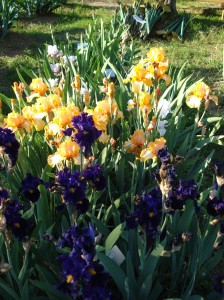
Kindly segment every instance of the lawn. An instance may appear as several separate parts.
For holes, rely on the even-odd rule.
[[[38,68],[38,49],[43,49],[45,43],[52,44],[51,34],[53,31],[55,38],[63,43],[66,39],[66,34],[69,33],[71,39],[78,39],[81,33],[85,33],[87,26],[93,22],[93,18],[102,19],[109,26],[110,20],[113,16],[116,5],[116,1],[110,1],[110,5],[105,1],[72,1],[70,0],[66,6],[57,10],[50,15],[38,17],[34,16],[30,17],[25,16],[19,19],[6,37],[0,42],[0,92],[5,93],[9,96],[13,95],[10,88],[13,82],[17,80],[16,68],[20,65],[32,68]],[[178,12],[181,13],[185,11],[191,14],[191,20],[185,35],[185,41],[182,43],[175,40],[169,42],[154,36],[145,42],[140,41],[136,41],[143,54],[150,46],[158,46],[163,47],[168,54],[172,66],[181,67],[184,60],[186,64],[185,72],[199,78],[204,77],[207,83],[215,87],[217,95],[220,97],[220,101],[223,101],[224,86],[223,85],[223,54],[224,24],[221,18],[221,11],[218,4],[210,6],[208,2],[196,1],[177,1]]]

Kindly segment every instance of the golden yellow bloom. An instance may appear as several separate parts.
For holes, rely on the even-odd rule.
[[[131,137],[131,140],[125,142],[123,146],[125,151],[128,153],[134,153],[137,157],[140,154],[141,150],[144,145],[145,141],[145,137],[144,132],[145,131],[137,129]]]
[[[46,123],[43,119],[46,115],[46,113],[45,112],[41,113],[36,113],[34,107],[36,106],[25,106],[22,111],[24,117],[31,122],[37,131],[41,131],[45,127]]]
[[[211,91],[210,87],[208,86],[203,82],[200,82],[195,84],[195,87],[193,91],[194,96],[200,98],[200,99],[204,99],[204,98],[208,97]]]
[[[49,122],[45,127],[44,129],[45,131],[45,137],[46,139],[50,139],[54,136],[60,133],[60,130],[62,130],[62,127],[58,124],[53,122]]]
[[[71,125],[72,118],[80,114],[79,108],[74,105],[75,104],[71,104],[66,107],[60,107],[56,109],[54,109],[54,113],[55,117],[53,118],[52,122],[58,124],[61,128],[65,128],[67,126]]]
[[[216,96],[210,95],[211,91],[210,87],[208,86],[203,82],[198,82],[200,83],[196,83],[193,91],[189,94],[188,95],[186,99],[186,104],[191,108],[199,108],[203,100],[206,100],[206,106],[207,106],[210,100],[214,101],[217,106],[218,104],[218,97]]]
[[[163,136],[162,138],[157,139],[153,142],[149,142],[146,148],[141,151],[140,156],[141,161],[145,162],[150,159],[157,157],[158,153],[159,150],[165,147],[166,141]]]
[[[150,49],[147,54],[148,60],[149,61],[153,63],[156,62],[154,63],[159,63],[164,61],[165,59],[165,52],[162,48],[158,48],[154,47]]]
[[[41,97],[37,98],[35,105],[34,104],[36,112],[45,112],[49,113],[52,109],[52,106],[50,102],[47,97]]]
[[[93,115],[93,119],[95,127],[99,130],[105,131],[107,130],[107,126],[109,121],[109,118],[107,114],[103,114],[99,112],[95,111],[97,112],[94,111],[92,117]]]
[[[144,145],[145,139],[144,131],[140,129],[141,130],[137,129],[131,137],[131,140],[134,145],[139,145],[137,146],[142,147]]]
[[[94,114],[96,113],[100,113],[102,115],[107,115],[108,119],[110,119],[111,113],[115,118],[116,116],[116,121],[119,117],[120,119],[123,115],[121,111],[119,111],[117,104],[115,100],[112,101],[112,103],[111,105],[107,99],[105,100],[99,101],[96,106],[94,110]]]
[[[10,112],[5,120],[4,118],[4,123],[7,125],[5,126],[15,131],[19,129],[24,128],[28,133],[31,130],[32,126],[31,122],[27,120],[21,115],[17,113],[13,112],[11,112],[11,114]]]
[[[142,162],[146,162],[147,160],[152,159],[155,157],[153,153],[151,152],[150,148],[145,148],[147,149],[143,149],[140,154],[140,159]]]
[[[36,93],[39,93],[40,96],[43,96],[46,92],[48,88],[46,84],[44,83],[42,78],[34,78],[31,83],[29,87],[30,87],[30,89]]]
[[[78,144],[75,142],[70,140],[66,140],[66,141],[60,144],[58,150],[55,154],[49,156],[48,159],[48,164],[53,167],[60,164],[65,160],[69,160],[72,159],[76,162],[79,161],[79,152],[80,148]]]
[[[171,81],[171,77],[168,75],[166,73],[168,69],[168,61],[166,58],[164,61],[156,64],[156,67],[155,65],[150,63],[147,67],[147,70],[152,77],[156,77],[158,79],[163,79],[165,82],[167,87],[169,85]]]
[[[164,137],[160,137],[162,138],[155,139],[155,141],[153,142],[149,142],[148,144],[148,148],[150,148],[151,152],[156,156],[158,155],[158,151],[165,147],[166,141]]]
[[[133,81],[132,84],[132,92],[135,93],[139,93],[142,89],[142,82],[138,81]]]
[[[79,155],[79,152],[80,148],[78,144],[75,141],[67,140],[65,142],[61,143],[58,149],[57,153],[62,157],[66,159],[70,159],[75,157]]]
[[[151,105],[151,100],[152,98],[150,94],[145,92],[140,92],[139,95],[139,104],[140,108],[141,108],[145,106],[151,106],[150,103]]]
[[[128,76],[129,77],[133,80],[131,81],[139,81],[137,82],[143,81],[144,78],[145,80],[147,73],[148,75],[148,71],[140,64],[137,65],[133,67],[133,68]]]
[[[52,108],[55,108],[61,105],[62,104],[61,101],[61,97],[59,95],[55,94],[49,94],[47,97],[47,102],[48,100]]]

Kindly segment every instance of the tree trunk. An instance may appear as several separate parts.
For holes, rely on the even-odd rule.
[[[176,14],[177,13],[176,4],[177,0],[157,0],[160,5],[162,5],[160,4],[168,6],[171,10],[171,12]]]

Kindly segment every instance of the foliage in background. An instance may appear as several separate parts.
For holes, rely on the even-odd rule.
[[[117,10],[117,19],[119,19],[119,25],[123,24],[127,27],[131,36],[135,37],[139,37],[145,41],[146,40],[153,36],[153,30],[156,24],[160,23],[160,28],[164,29],[154,31],[158,34],[164,34],[164,38],[171,34],[174,35],[182,41],[183,41],[184,37],[184,33],[187,25],[189,21],[189,15],[185,13],[180,16],[176,15],[175,16],[177,19],[173,22],[173,15],[169,9],[169,11],[163,6],[146,4],[142,5],[142,1],[137,1],[133,5],[129,5],[119,4],[119,10]]]
[[[1,0],[0,3],[0,39],[3,39],[6,35],[8,32],[8,31],[13,25],[15,21],[18,17],[19,15],[19,11],[15,6],[13,1],[11,0]]]
[[[60,0],[56,1],[50,0],[16,0],[18,1],[14,1],[14,4],[18,6],[24,10],[25,12],[26,10],[29,17],[32,14],[41,15],[45,15],[51,13],[58,8],[62,7],[63,5],[67,3],[67,0]]]

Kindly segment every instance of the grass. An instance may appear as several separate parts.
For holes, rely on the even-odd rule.
[[[66,6],[57,10],[51,15],[39,17],[23,17],[18,20],[14,27],[0,44],[0,92],[13,97],[13,93],[10,87],[14,81],[18,81],[18,77],[16,73],[16,68],[21,64],[32,69],[37,67],[38,48],[42,49],[45,43],[52,44],[51,32],[53,31],[56,39],[62,42],[66,40],[66,33],[69,33],[71,39],[79,39],[80,33],[84,33],[86,27],[93,21],[93,17],[101,19],[108,25],[114,12],[116,4],[116,0],[112,0],[109,4],[105,1],[97,1],[97,7],[95,1],[80,0],[75,1],[70,0]],[[220,5],[215,3],[211,9],[208,2],[198,1],[189,1],[177,0],[178,13],[185,11],[191,14],[191,20],[186,33],[184,43],[174,40],[169,42],[157,37],[152,38],[146,42],[136,41],[141,49],[143,53],[150,47],[155,46],[160,46],[164,48],[170,61],[171,65],[179,68],[186,61],[185,75],[192,73],[194,77],[199,78],[204,77],[206,82],[213,87],[222,102],[224,93],[223,70],[223,53],[224,27],[221,18],[221,11],[216,8]],[[163,22],[158,25],[163,27]]]
[[[32,69],[37,67],[38,48],[43,49],[45,43],[52,44],[52,31],[56,39],[62,42],[66,40],[66,33],[69,33],[71,39],[77,39],[80,37],[80,33],[84,33],[87,26],[93,22],[93,17],[100,19],[102,18],[108,24],[113,13],[108,14],[108,10],[99,6],[93,7],[70,1],[67,6],[59,9],[49,16],[35,17],[37,16],[20,18],[12,29],[0,44],[0,80],[1,84],[0,88],[0,92],[12,97],[13,97],[13,93],[10,87],[14,81],[18,81],[18,77],[16,73],[16,69],[20,64]]]

